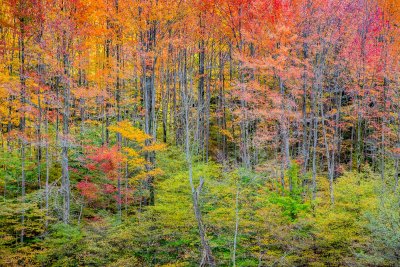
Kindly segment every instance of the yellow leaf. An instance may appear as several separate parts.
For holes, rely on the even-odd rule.
[[[132,126],[129,121],[122,121],[120,122],[119,122],[115,125],[108,127],[110,131],[117,132],[115,133],[120,133],[122,137],[123,137],[130,140],[135,141],[140,144],[142,144],[147,140],[152,138],[151,136],[145,133],[141,130]]]
[[[161,151],[166,149],[166,145],[163,143],[155,143],[157,144],[152,144],[144,147],[143,150],[144,151],[148,152],[153,151]]]

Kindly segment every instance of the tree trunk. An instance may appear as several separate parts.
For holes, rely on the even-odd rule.
[[[329,144],[328,144],[326,128],[325,122],[325,118],[322,104],[320,104],[321,114],[322,121],[321,122],[323,131],[324,143],[326,150],[326,154],[328,169],[329,181],[330,201],[332,206],[334,203],[334,191],[333,187],[334,175],[334,171],[335,165],[334,167],[335,160],[335,156],[334,151],[330,152]]]
[[[317,155],[316,154],[318,138],[318,120],[317,113],[316,115],[314,110],[313,115],[313,145],[312,164],[312,200],[315,200],[316,196],[317,187],[316,182],[316,176],[317,172],[316,167],[316,159]]]
[[[281,138],[281,153],[282,153],[284,157],[282,162],[283,166],[282,170],[283,176],[285,171],[289,168],[290,168],[290,162],[289,141],[289,134],[287,116],[286,118],[287,109],[285,103],[287,101],[285,98],[284,85],[282,80],[279,76],[279,83],[281,99],[281,108],[280,124]],[[289,177],[289,191],[292,192],[293,187],[291,177]]]
[[[22,208],[21,223],[22,227],[20,237],[21,244],[24,242],[25,228],[24,230],[25,218],[25,211],[24,209],[26,185],[25,162],[25,151],[26,147],[25,132],[26,120],[25,113],[27,92],[26,91],[26,85],[25,62],[25,20],[23,17],[19,19],[20,34],[19,37],[19,56],[20,70],[19,75],[21,91],[20,90],[21,112],[20,122],[21,146],[21,196]]]
[[[63,137],[61,141],[62,152],[61,153],[62,177],[62,184],[61,189],[63,197],[63,222],[67,224],[69,223],[70,211],[70,188],[69,165],[68,151],[69,147],[69,127],[70,105],[70,62],[69,55],[66,51],[69,49],[68,44],[69,40],[67,40],[66,32],[64,29],[63,36],[63,49],[64,53],[63,58],[64,72],[64,76],[66,81],[64,85],[63,96],[63,112],[62,116],[63,122]]]
[[[116,64],[117,62],[116,69],[116,102],[117,118],[117,122],[121,122],[121,109],[120,105],[121,91],[121,80],[120,76],[121,60],[121,34],[122,29],[118,24],[117,29],[117,33],[116,56]],[[121,183],[122,185],[121,178],[121,168],[120,163],[118,163],[117,186],[117,190],[118,196],[117,203],[118,217],[120,222],[122,219],[122,202]],[[117,133],[116,135],[118,150],[122,149],[121,148],[122,138],[120,133]],[[115,0],[115,5],[116,13],[118,16],[119,9],[119,5],[118,0]]]
[[[239,218],[240,220],[239,213],[239,194],[240,190],[239,185],[239,181],[237,181],[236,189],[235,204],[235,229],[234,234],[233,249],[232,262],[232,266],[235,267],[236,265],[236,256],[237,244],[237,240],[239,225]]]
[[[199,204],[199,196],[204,180],[201,177],[199,186],[196,191],[193,180],[193,171],[190,144],[189,118],[190,103],[189,96],[186,87],[185,89],[186,92],[183,93],[183,98],[185,125],[185,152],[188,169],[189,182],[191,187],[191,191],[195,216],[198,226],[202,249],[202,258],[199,266],[216,266],[216,264],[209,245],[202,220],[202,217]]]
[[[155,84],[155,68],[157,57],[153,55],[150,61],[147,57],[142,59],[143,83],[143,98],[145,114],[145,133],[153,137],[154,141],[156,138],[156,125],[155,102],[156,97]],[[148,22],[151,28],[144,34],[147,36],[143,38],[142,44],[144,48],[147,53],[153,51],[155,45],[156,39],[156,22]],[[150,194],[148,204],[153,206],[155,202],[154,181],[154,177],[149,176],[146,181],[148,189]],[[155,152],[146,152],[146,158],[149,163],[146,167],[148,171],[154,167],[155,161]],[[149,142],[147,139],[147,145]]]
[[[203,155],[204,149],[204,123],[205,117],[204,113],[205,109],[205,89],[204,91],[205,85],[205,51],[204,42],[202,39],[199,44],[199,68],[198,73],[199,77],[198,90],[197,117],[197,131],[195,139],[197,140],[198,144],[198,152]],[[200,28],[201,26],[201,17],[200,19]]]
[[[46,172],[45,191],[45,204],[46,214],[45,227],[47,231],[48,226],[49,206],[49,186],[50,168],[49,149],[49,140],[47,136],[45,147],[45,154],[46,168]],[[49,132],[48,123],[48,119],[49,113],[48,115],[48,111],[46,108],[45,127],[46,135],[48,136]]]

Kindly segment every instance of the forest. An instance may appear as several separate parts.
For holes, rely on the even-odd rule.
[[[153,266],[157,267],[216,266],[400,266],[400,0],[0,0],[0,266]]]

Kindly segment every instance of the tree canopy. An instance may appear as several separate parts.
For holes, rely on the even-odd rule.
[[[400,2],[396,0],[130,0],[0,0],[0,230],[0,266],[11,266],[398,266],[400,262],[399,158],[400,152]]]

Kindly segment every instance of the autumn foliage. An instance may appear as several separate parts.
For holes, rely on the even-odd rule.
[[[318,266],[395,266],[399,261],[398,200],[400,169],[400,3],[396,0],[126,0],[0,0],[0,194],[0,265],[21,266]]]

